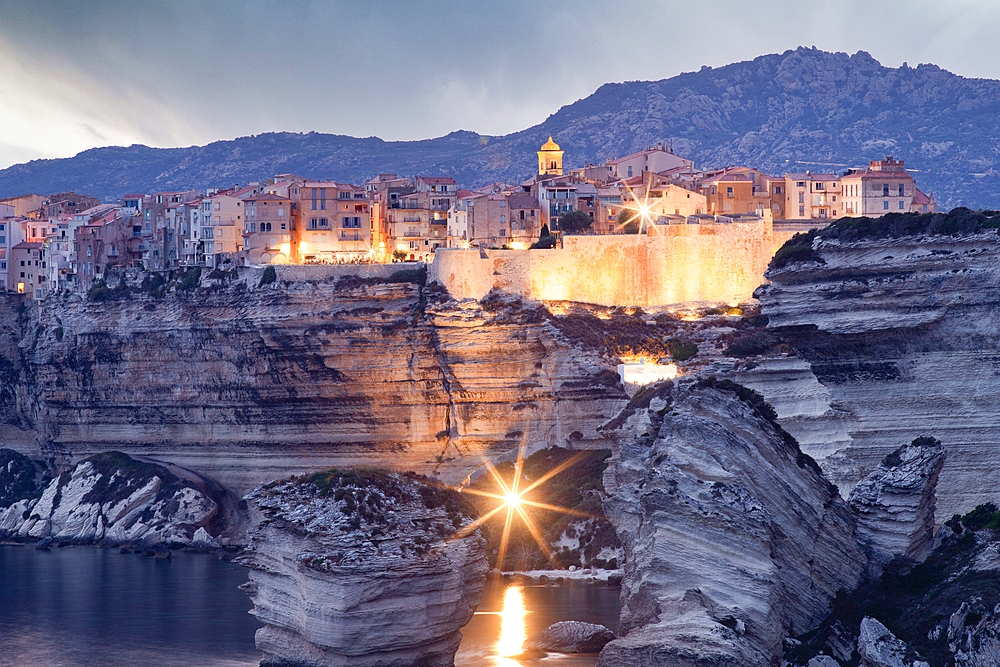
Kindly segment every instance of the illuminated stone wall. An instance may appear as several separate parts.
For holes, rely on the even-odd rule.
[[[522,250],[438,249],[429,276],[444,285],[454,298],[481,298],[494,288],[510,293],[543,300],[566,300],[606,305],[626,305],[647,306],[695,302],[724,302],[747,299],[764,280],[763,274],[776,249],[798,229],[775,231],[769,221],[658,226],[666,234],[658,236],[632,235],[567,236],[562,249],[544,250]]]

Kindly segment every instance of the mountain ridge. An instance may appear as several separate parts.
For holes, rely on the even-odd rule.
[[[802,47],[714,68],[682,73],[668,79],[603,84],[589,96],[560,108],[537,125],[500,137],[460,129],[441,137],[412,141],[389,141],[335,134],[272,132],[184,148],[108,147],[88,149],[71,158],[31,161],[0,170],[0,196],[73,189],[111,200],[128,191],[146,192],[228,186],[290,172],[305,177],[360,183],[379,173],[450,175],[467,188],[502,180],[516,183],[534,174],[535,150],[550,135],[563,147],[567,168],[599,163],[662,142],[701,167],[736,165],[757,167],[775,175],[798,171],[840,171],[892,154],[912,167],[921,190],[934,192],[940,206],[1000,207],[1000,80],[964,78],[932,64],[887,68],[863,50],[851,55]]]

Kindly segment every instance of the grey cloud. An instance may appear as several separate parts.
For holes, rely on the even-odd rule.
[[[888,66],[931,61],[962,75],[1000,78],[999,47],[990,32],[1000,17],[1000,7],[989,1],[942,3],[923,0],[868,2],[845,0],[830,4],[720,0],[700,3],[648,0],[610,3],[593,0],[401,1],[346,2],[331,0],[242,1],[6,0],[0,8],[0,42],[27,60],[68,63],[86,72],[96,94],[127,105],[130,93],[158,107],[177,125],[162,133],[150,127],[161,121],[134,119],[136,142],[200,142],[268,131],[315,131],[415,140],[462,128],[496,135],[525,128],[610,81],[664,78],[705,65],[717,66],[807,44],[834,51],[866,50]],[[117,136],[96,117],[88,120],[101,136]],[[105,123],[120,123],[121,113],[107,113]],[[0,163],[20,158],[1,149]],[[0,143],[23,144],[1,134]],[[36,85],[49,84],[43,74]]]

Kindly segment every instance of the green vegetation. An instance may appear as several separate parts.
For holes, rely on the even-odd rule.
[[[258,287],[262,287],[265,285],[274,283],[277,279],[276,274],[276,270],[273,265],[268,265],[264,270],[261,277]]]
[[[666,341],[667,350],[673,360],[681,362],[688,360],[697,354],[698,348],[694,342],[689,340],[673,337]]]
[[[388,277],[386,282],[391,283],[414,283],[420,285],[426,285],[427,269],[425,264],[419,268],[407,269],[403,269],[395,272]]]
[[[645,357],[654,361],[659,358],[669,356],[678,361],[685,361],[697,354],[698,348],[693,341],[675,336],[677,325],[673,319],[662,317],[649,324],[644,321],[641,310],[634,310],[630,313],[625,310],[618,310],[609,319],[602,319],[590,314],[571,314],[564,316],[549,316],[549,321],[573,343],[599,351],[610,356],[627,357]]]
[[[813,243],[820,230],[810,230],[810,231],[793,235],[775,254],[769,265],[769,269],[779,269],[793,263],[810,262],[825,264],[825,260],[813,249]]]
[[[618,547],[618,542],[614,530],[603,514],[600,495],[603,490],[603,475],[611,452],[606,450],[588,451],[574,451],[556,447],[540,451],[527,458],[522,465],[519,488],[523,489],[559,466],[567,467],[524,495],[523,499],[572,510],[574,515],[527,506],[526,511],[542,535],[546,548],[564,534],[579,541],[579,549],[550,550],[552,559],[547,558],[521,519],[515,514],[511,524],[510,536],[504,563],[497,564],[505,512],[500,512],[485,524],[491,566],[507,570],[551,567],[564,568],[589,564],[615,568],[618,564],[596,558],[604,547]],[[479,478],[471,488],[488,493],[502,494],[502,489],[493,477],[488,474]],[[497,507],[498,499],[468,494],[481,516]],[[515,465],[509,462],[497,466],[497,472],[508,486],[514,481]]]
[[[558,221],[560,230],[564,232],[573,233],[584,231],[592,227],[593,221],[591,215],[583,211],[574,209],[559,216]]]
[[[1000,229],[1000,211],[990,210],[975,211],[965,207],[958,207],[946,213],[890,213],[877,218],[865,217],[843,218],[822,229],[796,234],[777,251],[770,264],[770,269],[778,269],[797,262],[816,262],[824,265],[824,260],[812,247],[814,239],[835,240],[847,243],[865,240],[890,239],[918,235],[936,235],[959,236]]]
[[[816,654],[834,631],[834,626],[838,624],[856,634],[863,616],[873,616],[917,652],[934,667],[952,667],[953,656],[948,647],[948,632],[932,632],[949,621],[950,615],[973,596],[981,599],[966,620],[967,624],[976,622],[975,615],[981,611],[991,611],[1000,601],[1000,572],[993,570],[974,570],[968,566],[977,552],[977,541],[996,540],[1000,529],[1000,511],[991,503],[979,506],[964,516],[955,515],[947,524],[956,535],[949,538],[924,562],[917,565],[903,558],[890,564],[879,581],[863,583],[854,593],[843,592],[835,599],[833,613],[817,630],[798,638],[803,643],[801,647],[794,647],[786,657],[808,657]]]
[[[557,239],[553,236],[547,234],[540,237],[538,241],[532,244],[528,249],[552,249],[556,247],[557,243]]]

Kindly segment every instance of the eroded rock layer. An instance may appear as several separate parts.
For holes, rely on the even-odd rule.
[[[151,546],[163,544],[190,544],[197,541],[202,549],[215,543],[207,529],[219,515],[220,506],[209,492],[188,480],[181,479],[162,466],[135,460],[118,452],[108,452],[86,458],[36,490],[21,487],[21,497],[0,512],[0,537],[24,540],[51,540],[59,543]]]
[[[1000,469],[1000,355],[1000,240],[992,231],[963,237],[925,236],[845,242],[817,241],[816,252],[825,263],[795,263],[768,274],[773,284],[759,292],[763,311],[770,320],[769,326],[810,365],[797,379],[798,397],[770,369],[770,376],[740,378],[772,400],[783,418],[786,406],[798,410],[798,427],[812,436],[801,439],[804,450],[812,454],[845,494],[902,443],[926,434],[942,441],[948,454],[937,491],[939,514],[947,517],[998,497],[995,481]],[[823,391],[810,398],[810,376],[814,376]],[[808,405],[819,400],[829,407]]]
[[[247,497],[253,525],[250,544],[239,562],[251,569],[247,590],[255,605],[252,613],[265,624],[256,634],[257,647],[265,654],[261,665],[297,665],[349,667],[451,667],[461,638],[460,628],[472,618],[484,585],[487,568],[484,539],[470,527],[472,520],[464,511],[457,492],[426,485],[414,476],[370,471],[356,473],[331,471],[260,487]]]
[[[777,662],[786,633],[804,632],[826,615],[837,590],[854,588],[862,575],[866,559],[855,539],[853,518],[834,486],[823,477],[815,463],[799,451],[793,440],[774,425],[774,416],[758,397],[736,384],[709,380],[665,387],[628,421],[648,420],[647,435],[622,445],[606,474],[606,514],[615,526],[626,553],[622,592],[621,637],[604,648],[599,664],[618,667],[656,664],[769,666]]]
[[[542,317],[497,318],[473,304],[458,304],[417,283],[347,276],[278,282],[261,287],[244,278],[154,298],[137,290],[113,301],[91,302],[80,296],[48,298],[39,311],[15,295],[2,295],[5,323],[0,336],[2,439],[33,456],[77,458],[111,448],[199,470],[244,494],[257,484],[295,472],[333,465],[377,464],[427,471],[458,481],[488,458],[523,444],[583,447],[607,443],[596,429],[624,399],[621,389],[592,380],[601,368],[596,353],[571,349]]]

